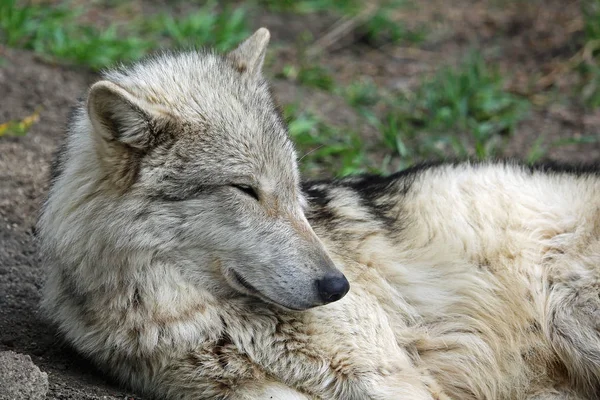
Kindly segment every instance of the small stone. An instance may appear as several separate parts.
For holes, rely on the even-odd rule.
[[[32,361],[29,356],[16,353],[12,351],[4,351],[0,353],[0,400],[20,400],[24,399],[35,400],[41,400],[45,399],[48,388],[48,377],[46,373],[41,371]]]

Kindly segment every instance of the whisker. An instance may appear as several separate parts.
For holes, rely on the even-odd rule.
[[[323,147],[325,146],[323,145],[319,145],[317,148],[313,149],[302,156],[298,161],[299,162],[306,157],[312,153],[318,150]]]

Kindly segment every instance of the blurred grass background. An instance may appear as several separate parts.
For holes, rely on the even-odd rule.
[[[121,63],[129,63],[161,48],[182,49],[208,45],[227,52],[260,25],[272,26],[273,40],[265,71],[276,83],[291,134],[298,147],[303,171],[310,176],[338,176],[362,172],[389,173],[425,159],[481,159],[516,156],[531,162],[542,160],[562,146],[599,143],[598,124],[582,123],[567,133],[544,134],[548,113],[558,113],[574,120],[597,121],[600,98],[600,0],[568,1],[511,0],[424,2],[409,0],[368,1],[350,0],[258,0],[246,2],[75,0],[34,1],[0,0],[0,45],[34,52],[49,62],[72,69],[72,65],[96,71]],[[37,118],[34,114],[15,121],[0,121],[0,135],[24,135]]]

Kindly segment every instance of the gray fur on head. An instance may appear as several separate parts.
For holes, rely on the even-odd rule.
[[[61,240],[48,239],[46,250],[74,263],[63,268],[90,269],[90,275],[96,275],[115,264],[138,279],[154,267],[131,264],[132,258],[140,260],[160,259],[204,289],[219,287],[218,296],[227,294],[217,282],[225,280],[229,288],[288,308],[304,309],[322,304],[315,281],[331,274],[341,276],[304,217],[295,152],[261,71],[270,32],[262,28],[224,57],[206,50],[160,55],[129,67],[109,71],[90,89],[85,107],[81,108],[71,126],[66,152],[62,157],[66,167],[55,182],[42,221],[42,229],[59,221]],[[83,292],[90,290],[85,278],[79,284]],[[120,217],[116,220],[106,219],[107,212]]]

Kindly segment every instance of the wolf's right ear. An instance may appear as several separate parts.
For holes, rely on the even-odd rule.
[[[269,31],[264,27],[258,29],[255,33],[243,42],[234,50],[227,54],[227,58],[231,60],[239,71],[245,73],[252,75],[258,75],[261,71],[270,37]]]
[[[87,109],[94,131],[104,139],[110,141],[116,141],[138,149],[146,148],[153,139],[151,111],[148,106],[121,87],[109,81],[101,81],[94,84],[90,89],[87,100]]]

